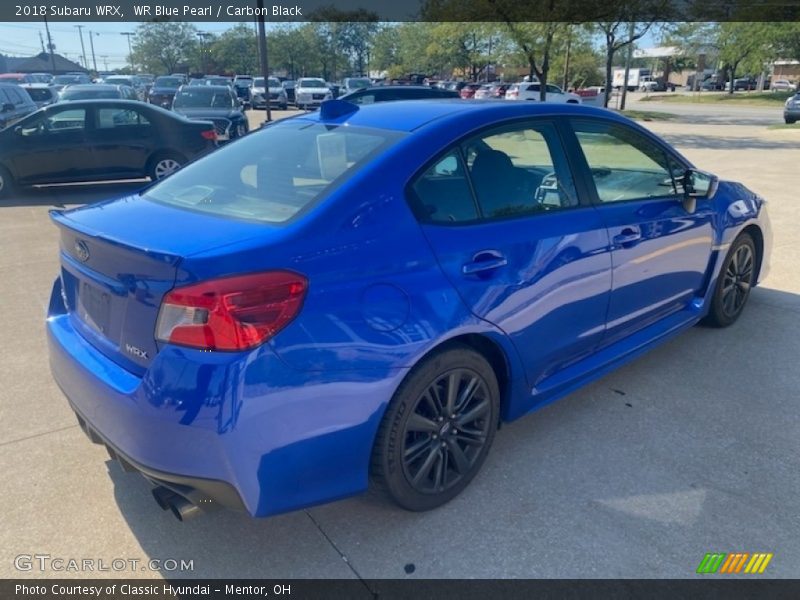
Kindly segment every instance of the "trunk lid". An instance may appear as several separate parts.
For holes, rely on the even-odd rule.
[[[130,371],[142,375],[158,351],[155,337],[156,322],[163,296],[178,283],[184,283],[193,279],[191,274],[178,270],[185,257],[264,234],[269,229],[259,224],[222,218],[163,205],[135,196],[98,204],[66,212],[51,211],[51,218],[60,230],[61,277],[65,303],[74,326],[86,340],[111,359]]]

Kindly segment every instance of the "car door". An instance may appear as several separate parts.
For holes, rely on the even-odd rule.
[[[143,110],[129,104],[123,105],[112,104],[100,106],[96,109],[93,127],[88,130],[88,143],[96,157],[95,168],[99,177],[107,178],[113,176],[141,176],[145,170],[145,166],[154,145],[155,130]]]
[[[63,106],[56,106],[34,115],[20,123],[16,132],[18,143],[12,161],[17,179],[23,183],[52,183],[74,181],[84,179],[94,169],[94,156],[86,144],[86,124],[91,111],[84,107],[76,107],[70,103]]]
[[[594,201],[608,229],[612,246],[613,282],[605,343],[612,343],[682,309],[686,309],[702,288],[709,263],[713,238],[712,219],[713,211],[709,200],[698,200],[694,211],[685,209],[681,175],[685,169],[684,162],[659,142],[628,125],[603,119],[571,119],[572,127],[585,160],[586,178],[594,183]]]
[[[562,145],[557,123],[547,120],[534,120],[485,131],[442,154],[415,179],[409,190],[411,202],[443,271],[473,314],[498,326],[509,335],[524,361],[529,382],[534,387],[551,375],[591,353],[602,339],[611,283],[611,262],[606,229],[595,208],[580,201]]]

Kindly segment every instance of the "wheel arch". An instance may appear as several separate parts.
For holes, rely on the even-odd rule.
[[[763,260],[764,250],[764,237],[761,229],[756,223],[751,223],[741,230],[737,238],[743,234],[748,234],[752,238],[755,245],[756,253],[756,267],[754,277],[755,282],[759,281],[760,274]]]

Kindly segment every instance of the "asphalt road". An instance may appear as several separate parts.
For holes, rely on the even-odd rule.
[[[406,513],[372,494],[256,522],[241,514],[221,511],[183,524],[157,509],[142,478],[124,472],[82,434],[48,372],[42,324],[50,289],[58,269],[56,232],[46,217],[48,208],[97,200],[135,188],[116,184],[98,190],[78,186],[29,192],[0,206],[0,304],[4,312],[0,330],[0,468],[2,516],[0,523],[0,577],[123,576],[404,578],[511,577],[692,577],[705,552],[773,552],[767,576],[800,577],[800,446],[800,368],[800,204],[796,199],[799,138],[797,131],[773,131],[732,118],[729,123],[646,123],[675,143],[698,166],[741,181],[768,198],[775,231],[772,273],[735,326],[724,330],[696,328],[616,372],[537,413],[501,429],[482,473],[464,494],[445,507],[426,514]],[[45,553],[51,557],[103,560],[193,559],[194,570],[180,573],[132,570],[85,573],[15,569],[15,556]]]

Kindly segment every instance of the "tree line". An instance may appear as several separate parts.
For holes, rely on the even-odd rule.
[[[436,22],[379,23],[365,14],[355,15],[354,21],[328,20],[323,12],[313,21],[301,24],[284,24],[267,32],[270,72],[284,74],[288,77],[317,76],[333,82],[343,77],[379,72],[394,80],[415,72],[436,78],[487,81],[497,79],[518,80],[523,75],[571,89],[610,82],[612,68],[622,64],[629,48],[648,34],[659,44],[677,46],[682,50],[673,67],[694,69],[701,54],[706,65],[722,66],[731,81],[739,74],[760,74],[773,60],[800,58],[800,23],[674,23],[614,21],[589,23],[500,21],[488,23]],[[260,72],[255,24],[240,23],[218,35],[203,32],[191,23],[155,22],[138,25],[129,62],[136,71],[160,74],[177,72],[231,74],[256,74]],[[606,105],[610,90],[606,85]]]

